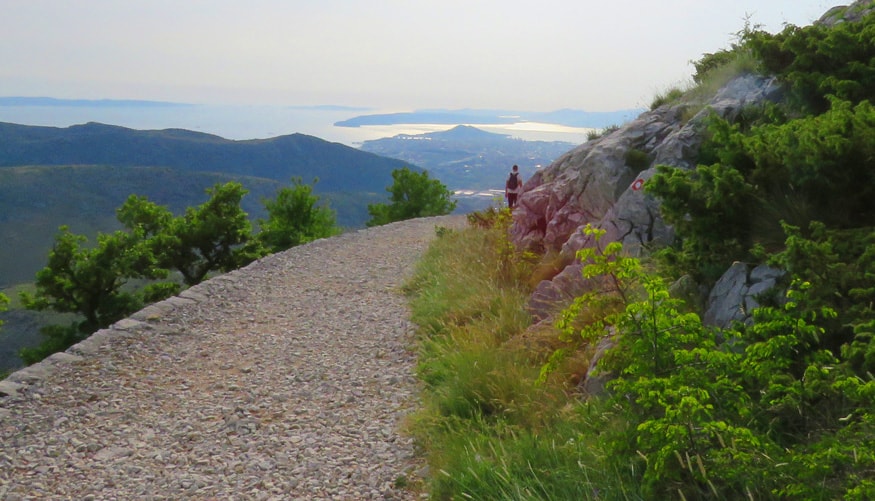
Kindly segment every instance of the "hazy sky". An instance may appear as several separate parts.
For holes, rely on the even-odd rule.
[[[797,0],[305,0],[0,0],[0,96],[43,96],[88,99],[144,99],[211,104],[342,105],[401,110],[428,108],[492,108],[539,111],[567,108],[601,111],[648,106],[656,93],[688,80],[693,70],[689,61],[728,46],[747,16],[770,32],[780,31],[785,23],[806,26],[839,1]]]

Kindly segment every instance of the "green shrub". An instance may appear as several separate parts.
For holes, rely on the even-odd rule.
[[[591,141],[610,134],[615,131],[619,130],[619,126],[615,124],[604,128],[605,129],[594,129],[587,132],[586,136],[588,141]]]
[[[630,148],[625,155],[625,164],[637,174],[646,169],[650,166],[651,159],[647,152],[634,148]]]
[[[328,205],[319,205],[320,197],[313,194],[313,186],[304,184],[300,178],[293,178],[291,187],[285,187],[278,190],[274,199],[264,199],[262,202],[268,214],[268,218],[259,220],[260,231],[256,237],[269,252],[277,252],[321,238],[325,238],[339,234],[341,230],[336,224],[336,215]],[[319,180],[314,180],[314,184]]]
[[[393,184],[386,189],[390,194],[390,203],[370,204],[367,209],[372,218],[367,222],[367,226],[377,226],[408,219],[449,214],[455,209],[457,202],[452,199],[453,193],[447,189],[445,185],[436,179],[430,179],[427,171],[415,172],[406,167],[402,169],[397,169],[392,172]]]
[[[788,88],[789,93],[788,100],[793,107],[806,113],[820,114],[830,108],[830,96],[854,103],[875,100],[875,72],[872,65],[875,60],[875,46],[872,35],[872,27],[875,23],[875,14],[870,14],[858,22],[844,22],[829,26],[815,24],[805,27],[788,26],[781,33],[773,35],[760,31],[752,32],[746,36],[745,43],[762,63],[764,70],[769,73],[778,75]]]
[[[654,110],[664,105],[677,103],[684,95],[685,91],[679,87],[674,87],[657,94],[653,99],[650,105],[650,109]]]
[[[620,471],[631,464],[636,472],[629,485],[639,484],[645,499],[694,498],[778,498],[830,499],[868,494],[872,489],[870,469],[875,456],[872,450],[841,442],[843,437],[869,444],[875,412],[875,382],[856,369],[852,360],[833,351],[834,332],[827,328],[838,313],[818,299],[817,290],[808,282],[796,279],[784,305],[755,309],[753,325],[718,332],[705,328],[696,314],[687,313],[681,301],[671,298],[662,278],[646,273],[634,258],[625,257],[619,244],[608,244],[603,251],[589,248],[580,252],[583,278],[590,280],[602,277],[610,287],[582,296],[563,315],[563,319],[575,318],[593,302],[618,301],[625,306],[579,327],[565,323],[565,335],[577,335],[589,343],[614,332],[614,345],[599,362],[599,370],[614,375],[606,401],[581,404],[590,414],[601,413],[601,423],[615,423],[598,430],[596,449],[603,464],[593,467],[598,471]],[[789,235],[787,248],[799,247],[798,235]],[[829,255],[829,248],[821,245],[813,260]],[[871,301],[861,307],[872,318]],[[589,229],[596,237],[603,232]]]

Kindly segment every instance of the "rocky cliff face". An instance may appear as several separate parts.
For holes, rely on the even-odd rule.
[[[580,275],[580,264],[573,259],[577,250],[596,245],[581,232],[588,223],[607,232],[601,245],[614,241],[622,242],[627,253],[639,254],[651,245],[657,246],[673,241],[673,230],[661,219],[658,201],[645,194],[642,188],[655,173],[657,165],[668,165],[688,169],[693,168],[701,141],[705,117],[713,113],[732,121],[744,107],[780,99],[780,89],[775,79],[756,75],[742,75],[730,81],[706,100],[687,96],[680,104],[666,105],[645,113],[617,130],[575,148],[535,175],[525,184],[511,232],[513,241],[523,248],[560,252],[569,265],[553,279],[540,283],[531,297],[529,308],[536,320],[545,320],[588,287]],[[739,305],[750,304],[748,290],[762,291],[762,284],[755,279],[760,273],[737,266],[730,269],[713,291],[699,291],[701,299],[705,299],[706,321],[719,325],[727,319],[744,320],[744,315],[738,312]],[[852,5],[831,8],[816,23],[828,26],[858,20],[875,9],[873,0],[857,0]],[[726,283],[743,283],[743,287],[729,288],[737,294],[725,294]]]
[[[661,164],[692,169],[698,150],[705,118],[712,112],[731,121],[746,106],[777,99],[779,95],[778,83],[772,78],[744,74],[730,81],[706,102],[687,102],[663,106],[645,113],[617,130],[577,147],[531,178],[525,185],[519,208],[515,211],[511,237],[519,245],[528,249],[559,250],[570,262],[576,251],[595,244],[581,232],[587,223],[607,231],[602,243],[621,241],[628,252],[641,253],[648,245],[669,243],[673,237],[672,229],[664,223],[660,215],[658,201],[644,193],[643,186]],[[530,309],[537,320],[547,319],[557,306],[584,289],[579,264],[571,264],[552,280],[541,282],[531,298]],[[686,120],[693,109],[700,110]]]
[[[858,0],[848,6],[837,6],[827,11],[816,23],[828,26],[832,26],[842,22],[851,22],[858,21],[871,12],[875,11],[875,4],[870,0]]]
[[[559,251],[568,265],[552,279],[540,282],[530,299],[528,309],[540,326],[551,322],[553,315],[592,286],[581,277],[581,265],[574,257],[578,250],[597,245],[581,231],[588,223],[606,231],[600,246],[615,241],[621,242],[627,252],[636,254],[673,241],[673,230],[662,220],[658,201],[645,194],[642,188],[655,173],[657,165],[668,165],[686,169],[695,167],[706,117],[712,112],[732,122],[746,106],[779,100],[782,93],[775,78],[743,74],[730,81],[706,100],[684,97],[687,101],[654,109],[608,134],[577,147],[531,178],[525,185],[511,231],[512,240],[522,248],[547,251]],[[768,267],[734,263],[710,290],[704,290],[687,276],[672,285],[672,294],[690,301],[703,313],[704,324],[726,328],[735,322],[751,323],[751,313],[770,292],[777,295],[769,300],[780,302],[783,298],[774,288],[782,279],[783,271]],[[858,20],[875,10],[875,1],[859,0],[849,5],[828,10],[817,23],[828,26]],[[595,364],[601,353],[614,341],[610,332],[598,344],[590,367],[578,387],[585,394],[600,393],[609,374],[598,374]]]

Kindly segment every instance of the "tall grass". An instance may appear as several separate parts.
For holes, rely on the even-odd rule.
[[[591,423],[603,414],[593,414],[571,394],[560,376],[543,385],[536,382],[545,357],[533,354],[521,339],[531,335],[525,304],[531,289],[525,278],[537,268],[531,256],[508,250],[507,232],[509,213],[503,212],[486,219],[492,224],[464,230],[440,233],[420,263],[414,277],[406,284],[414,320],[420,327],[418,373],[424,384],[422,409],[409,420],[408,426],[429,463],[427,487],[432,499],[528,500],[571,499],[636,499],[627,474],[605,470],[606,461],[600,457],[595,430],[603,429],[605,423]],[[556,340],[556,331],[546,334]]]
[[[693,81],[677,85],[657,93],[651,101],[650,107],[651,111],[663,105],[685,105],[681,118],[682,122],[687,122],[700,111],[704,108],[705,104],[714,97],[719,90],[733,79],[745,74],[758,73],[760,64],[750,51],[742,48],[738,48],[732,51],[727,51],[717,64],[712,65],[693,76]]]

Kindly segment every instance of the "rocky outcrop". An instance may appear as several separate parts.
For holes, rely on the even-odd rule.
[[[753,267],[745,263],[737,262],[731,266],[717,282],[711,290],[703,320],[704,324],[725,328],[731,327],[732,323],[739,322],[747,324],[751,322],[753,310],[761,306],[761,301],[767,297],[771,303],[780,303],[783,299],[777,288],[781,278],[786,274],[781,270],[764,265]]]
[[[577,147],[535,175],[525,184],[518,208],[515,212],[511,238],[520,246],[528,249],[559,250],[568,259],[579,250],[596,244],[581,231],[587,223],[607,231],[602,243],[620,240],[628,252],[639,253],[650,245],[671,243],[673,231],[660,217],[658,201],[645,194],[642,187],[655,173],[657,164],[692,169],[701,141],[701,133],[706,118],[711,112],[732,121],[744,107],[779,98],[779,88],[775,79],[752,75],[742,75],[729,82],[705,103],[687,102],[663,106],[645,113],[614,131]],[[550,281],[541,282],[533,294],[529,309],[536,319],[547,319],[565,297],[578,295],[584,287],[578,267],[570,266]],[[686,119],[696,109],[700,110]]]
[[[859,0],[848,6],[838,6],[833,8],[828,11],[818,20],[816,24],[822,24],[828,26],[832,26],[844,22],[852,22],[857,21],[875,10],[875,4],[870,0]]]
[[[598,244],[603,246],[612,241],[621,242],[628,253],[640,254],[650,247],[673,242],[673,230],[661,218],[658,202],[641,189],[655,173],[659,164],[689,169],[695,166],[706,118],[713,113],[732,122],[745,107],[781,99],[781,92],[776,79],[762,76],[742,75],[730,81],[712,96],[704,100],[688,92],[684,102],[663,106],[645,113],[611,133],[577,147],[534,176],[527,182],[515,213],[511,236],[516,244],[527,249],[561,252],[566,261],[572,263],[550,280],[542,281],[531,296],[528,307],[537,323],[546,325],[558,310],[592,287],[581,275],[581,264],[573,259],[578,250],[598,245],[581,230],[588,224],[604,230],[606,234]],[[783,299],[782,272],[774,268],[734,263],[710,291],[687,277],[672,285],[672,295],[686,300],[698,311],[704,311],[703,320],[708,326],[728,327],[735,322],[750,323],[752,311],[765,299],[779,305]],[[827,26],[858,20],[875,10],[875,1],[859,0],[849,6],[832,8],[817,22]],[[598,346],[589,371],[579,385],[583,395],[602,392],[606,375],[593,372],[600,354],[611,345],[613,334],[607,333]]]

